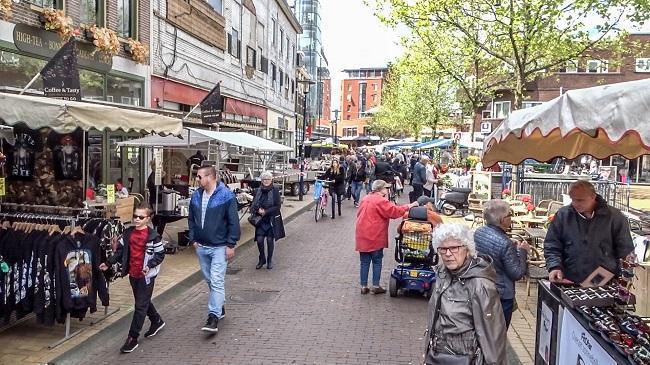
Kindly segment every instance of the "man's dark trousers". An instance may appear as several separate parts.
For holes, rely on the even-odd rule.
[[[514,299],[500,299],[502,306],[504,314],[506,325],[506,329],[508,329],[510,325],[511,320],[514,307]]]
[[[415,202],[419,197],[423,195],[423,193],[424,189],[422,184],[412,184],[413,188],[413,190],[409,195],[409,197],[410,203]]]

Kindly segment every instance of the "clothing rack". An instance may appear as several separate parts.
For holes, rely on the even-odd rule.
[[[62,206],[28,204],[0,202],[0,212],[6,208],[11,211],[25,213],[35,213],[56,214],[69,216],[86,217],[95,216],[102,213],[102,211],[98,209],[90,207],[78,208]]]
[[[37,205],[28,204],[8,203],[3,203],[0,203],[0,218],[4,219],[9,218],[30,221],[44,221],[53,224],[63,224],[75,227],[78,220],[83,219],[91,218],[103,212],[93,208],[75,208],[59,206]],[[109,310],[109,306],[104,306],[104,314],[98,319],[91,320],[88,327],[81,328],[71,334],[71,314],[67,312],[65,323],[65,333],[64,337],[48,346],[48,350],[54,348],[79,334],[85,329],[102,321],[120,310],[119,307]],[[30,212],[5,212],[1,211],[4,206],[12,207],[16,209],[23,208],[31,209],[58,210],[68,211],[77,214],[71,215],[43,214],[38,214]],[[10,328],[35,317],[35,314],[29,314],[24,317],[10,324],[0,328],[0,331]],[[110,283],[107,281],[107,289]]]

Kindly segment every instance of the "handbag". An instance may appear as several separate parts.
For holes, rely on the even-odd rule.
[[[450,353],[433,353],[432,345],[435,340],[434,337],[434,328],[438,318],[440,309],[443,290],[436,304],[433,321],[429,333],[430,338],[425,357],[425,365],[470,365],[473,363],[474,355],[462,355]]]
[[[258,214],[253,214],[251,213],[248,218],[248,222],[252,225],[256,227],[259,225],[262,219],[262,216]]]

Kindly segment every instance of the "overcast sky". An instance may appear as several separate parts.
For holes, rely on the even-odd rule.
[[[372,10],[364,5],[362,0],[327,0],[322,2],[323,43],[332,78],[332,110],[339,108],[340,102],[340,83],[344,75],[341,71],[347,68],[376,67],[385,67],[388,62],[397,58],[402,52],[399,42],[399,36],[395,31],[384,26],[373,14]]]

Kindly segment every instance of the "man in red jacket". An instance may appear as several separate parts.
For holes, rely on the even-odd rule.
[[[386,197],[388,193],[388,183],[378,179],[372,183],[372,193],[366,196],[362,201],[357,212],[356,231],[356,249],[360,254],[360,274],[361,294],[366,294],[371,291],[368,286],[368,277],[371,261],[373,268],[373,294],[379,294],[387,292],[380,285],[380,279],[384,248],[388,248],[388,228],[390,220],[400,218],[412,207],[418,206],[417,201],[407,205],[398,206],[389,201]]]

